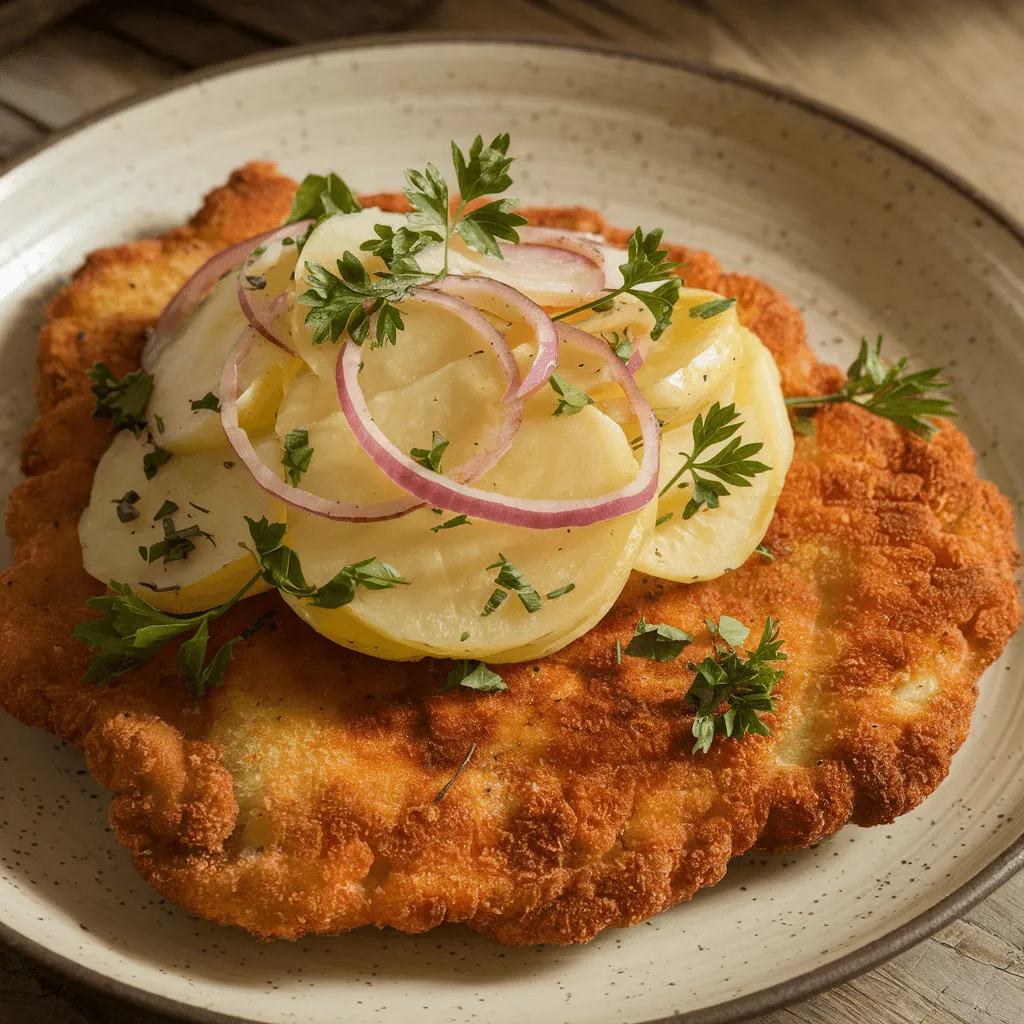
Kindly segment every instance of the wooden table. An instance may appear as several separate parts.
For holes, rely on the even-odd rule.
[[[0,57],[0,161],[99,108],[193,68],[282,45],[377,29],[500,32],[537,32],[620,42],[650,52],[706,60],[796,88],[887,129],[948,165],[1024,219],[1024,0],[672,0],[453,0],[358,3],[353,0],[167,0],[163,3],[62,1],[74,14]],[[761,1024],[1016,1024],[1024,1023],[1024,876],[1018,876],[952,926],[882,967],[826,993],[759,1019]],[[0,1024],[154,1024],[158,1019],[69,987],[9,953],[0,951]],[[12,0],[32,10],[41,0]],[[0,3],[0,39],[6,28]]]

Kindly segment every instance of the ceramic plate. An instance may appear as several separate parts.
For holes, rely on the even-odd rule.
[[[4,492],[15,484],[18,440],[32,418],[33,358],[41,305],[90,249],[157,232],[184,220],[233,167],[253,158],[275,159],[292,175],[335,167],[358,189],[398,187],[403,167],[444,158],[449,139],[510,130],[517,155],[515,193],[530,203],[591,204],[619,225],[664,225],[667,237],[714,251],[726,266],[756,274],[791,296],[803,309],[817,350],[845,366],[860,335],[880,332],[918,366],[945,365],[954,380],[962,424],[980,454],[983,471],[1016,500],[1024,494],[1024,419],[1017,413],[1024,385],[1024,233],[970,189],[906,149],[809,102],[733,75],[559,43],[411,39],[362,41],[353,47],[288,52],[191,80],[102,118],[24,160],[0,183],[0,369]],[[934,930],[998,884],[1024,859],[1024,749],[1018,736],[1024,701],[1019,642],[984,677],[973,729],[946,782],[918,809],[885,828],[848,828],[812,850],[773,859],[753,855],[736,860],[722,884],[636,928],[607,931],[587,947],[508,949],[454,926],[416,937],[367,929],[337,938],[262,945],[242,932],[213,926],[166,904],[142,883],[105,825],[109,794],[92,784],[77,752],[0,715],[0,904],[7,941],[76,976],[192,1020],[284,1022],[520,1022],[526,1017],[573,1022],[726,1021],[778,1005],[863,969]]]

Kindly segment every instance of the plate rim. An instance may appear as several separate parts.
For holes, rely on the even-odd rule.
[[[115,115],[190,86],[241,70],[329,52],[429,44],[530,46],[600,54],[683,71],[742,88],[801,109],[856,134],[910,162],[981,209],[1024,248],[1024,224],[989,195],[960,174],[893,133],[796,90],[750,74],[698,60],[649,53],[611,41],[577,39],[545,33],[420,32],[375,33],[271,49],[192,71],[104,106],[38,142],[7,164],[0,178],[0,196],[11,174],[48,150]],[[907,922],[835,960],[758,991],[710,1006],[653,1019],[637,1024],[735,1024],[792,1004],[865,973],[926,939],[968,911],[1024,868],[1024,839],[1024,834],[954,891]],[[247,1024],[246,1019],[150,992],[87,967],[20,933],[0,918],[0,945],[27,957],[51,973],[98,993],[117,997],[134,1006],[197,1024]]]

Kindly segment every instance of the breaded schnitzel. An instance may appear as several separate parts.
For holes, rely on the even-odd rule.
[[[86,371],[101,359],[118,374],[135,367],[146,329],[185,278],[213,252],[281,221],[296,186],[268,163],[236,171],[188,226],[161,238],[96,252],[50,306],[39,350],[41,416],[23,443],[24,482],[11,498],[7,519],[16,557],[0,588],[0,703],[20,720],[49,729],[84,750],[92,774],[116,792],[110,821],[143,877],[163,895],[201,915],[273,938],[337,932],[372,923],[416,932],[453,920],[507,943],[585,942],[603,928],[633,924],[722,879],[730,858],[750,849],[783,850],[814,844],[843,825],[884,823],[913,808],[940,783],[969,728],[978,678],[1019,625],[1020,609],[1013,575],[1018,558],[1010,506],[992,484],[977,480],[972,450],[962,433],[944,423],[929,444],[850,404],[818,412],[814,437],[802,437],[766,541],[775,561],[756,554],[735,571],[708,583],[681,585],[634,574],[612,611],[596,628],[549,658],[505,667],[506,693],[439,692],[447,662],[382,662],[341,649],[303,624],[274,593],[245,601],[212,625],[214,643],[234,635],[265,611],[277,609],[276,626],[239,643],[224,687],[190,698],[175,668],[176,644],[105,688],[79,682],[90,656],[70,635],[101,588],[83,569],[76,524],[110,435],[106,422],[94,419]],[[782,622],[789,659],[770,736],[717,741],[708,755],[693,755],[686,660],[662,663],[615,657],[615,640],[627,643],[639,615],[693,632],[692,660],[711,650],[704,619],[725,614],[756,624],[769,615]],[[724,273],[711,255],[678,247],[688,284],[738,297],[741,318],[772,350],[788,395],[834,391],[843,375],[814,359],[798,312],[774,290],[750,277]],[[618,245],[627,237],[587,209],[532,210],[531,220],[602,233]],[[440,800],[436,799],[475,743],[474,755]],[[396,209],[402,198],[386,194],[363,200]]]

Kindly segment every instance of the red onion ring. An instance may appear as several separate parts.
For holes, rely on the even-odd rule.
[[[325,498],[288,484],[261,460],[246,432],[239,424],[237,403],[239,395],[238,378],[240,365],[260,336],[252,327],[246,327],[233,347],[225,362],[219,385],[222,427],[232,448],[261,488],[291,507],[304,510],[329,519],[351,522],[372,522],[396,518],[422,506],[422,502],[410,497],[404,497],[373,505],[362,505]]]
[[[281,240],[301,233],[308,221],[285,225],[262,237],[260,244],[264,249],[257,258],[251,253],[241,262],[237,277],[237,296],[240,309],[253,328],[266,339],[290,354],[295,355],[294,349],[281,338],[275,327],[277,320],[287,304],[287,292],[281,292],[271,297],[266,294],[266,289],[257,289],[247,285],[253,271],[261,266],[268,267],[277,262],[284,247]]]
[[[441,281],[421,290],[419,296],[428,291],[439,292],[457,297],[471,304],[476,309],[491,313],[508,320],[522,319],[531,328],[536,338],[537,352],[532,367],[520,384],[513,397],[520,400],[527,398],[547,383],[558,364],[558,338],[554,324],[543,308],[509,285],[488,278],[450,275]],[[518,368],[515,373],[518,380]]]
[[[259,335],[250,327],[243,332],[226,360],[220,382],[221,422],[229,443],[261,488],[290,506],[333,520],[352,522],[372,522],[396,518],[423,506],[423,502],[414,497],[404,497],[372,505],[363,505],[324,498],[288,484],[260,459],[247,434],[238,423],[238,374],[240,365]],[[433,291],[421,290],[415,293],[415,299],[452,311],[483,336],[495,352],[508,385],[503,400],[505,418],[493,444],[485,451],[477,454],[452,470],[449,479],[460,483],[472,481],[494,466],[509,449],[521,423],[524,403],[514,396],[519,379],[518,366],[505,337],[478,311],[457,297]],[[345,342],[342,356],[351,349],[357,364],[361,361],[361,350],[350,342]]]
[[[287,229],[276,228],[244,240],[214,255],[198,268],[166,305],[156,325],[155,330],[143,349],[141,356],[142,369],[148,372],[173,334],[188,317],[213,285],[225,274],[239,267],[250,253],[264,240],[284,230],[301,233],[311,221],[287,225]]]
[[[358,380],[361,353],[353,346],[346,346],[337,365],[336,378],[341,406],[358,442],[381,470],[396,484],[427,503],[447,510],[513,526],[542,529],[583,526],[615,518],[642,509],[656,494],[660,459],[660,434],[656,416],[626,368],[606,343],[564,323],[557,323],[559,338],[600,355],[608,360],[612,376],[624,390],[639,422],[645,451],[637,475],[628,485],[601,497],[571,500],[522,499],[499,495],[463,484],[425,469],[398,449],[374,423]]]
[[[581,232],[577,232],[567,229],[537,226],[525,226],[517,229],[520,243],[525,245],[540,244],[576,253],[586,259],[600,269],[602,274],[602,287],[605,262],[603,253],[598,247],[598,243]],[[506,247],[514,247],[509,243],[498,241],[499,246],[504,253]]]

